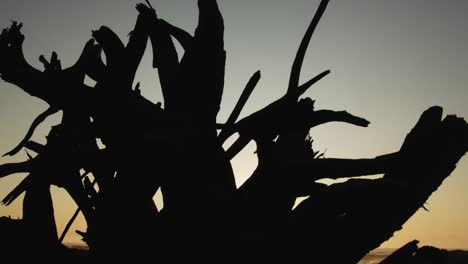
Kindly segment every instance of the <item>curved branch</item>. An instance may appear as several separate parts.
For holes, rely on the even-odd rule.
[[[26,61],[22,49],[22,45],[24,37],[20,31],[20,27],[14,24],[11,28],[4,29],[0,37],[0,56],[2,59],[0,62],[0,74],[2,79],[17,86],[32,96],[37,97],[46,102],[50,105],[56,107],[62,107],[71,101],[76,102],[77,100],[89,102],[92,97],[90,95],[91,90],[83,84],[78,91],[73,88],[72,92],[68,89],[60,89],[63,87],[77,87],[76,79],[69,79],[70,75],[65,74],[68,71],[75,72],[73,68],[66,69],[57,74],[44,73],[33,67]]]
[[[369,121],[363,118],[355,116],[345,111],[318,110],[320,111],[315,111],[307,118],[308,122],[307,123],[310,128],[323,124],[330,122],[342,122],[359,126],[363,127],[367,127],[370,123]]]
[[[36,128],[48,117],[58,112],[59,110],[58,108],[50,107],[46,110],[46,111],[42,113],[37,117],[34,120],[25,136],[21,142],[14,148],[10,151],[3,155],[4,156],[12,156],[19,152],[28,142],[32,136]]]
[[[111,68],[115,67],[120,64],[119,61],[121,60],[125,50],[125,46],[115,32],[109,28],[105,26],[101,26],[98,30],[92,32],[93,37],[100,45],[103,49],[106,56],[107,66]]]
[[[296,55],[291,71],[288,88],[288,93],[294,93],[294,89],[297,89],[299,86],[299,82],[302,66],[306,52],[313,34],[328,4],[329,0],[322,0],[317,10],[315,15],[310,24],[302,40]]]
[[[96,81],[101,81],[104,77],[107,71],[106,66],[102,60],[101,55],[102,50],[100,46],[95,43],[94,39],[90,39],[86,44],[79,58],[75,64],[71,67],[64,70],[64,74],[67,76],[78,79],[82,82],[83,80],[84,74],[86,74],[91,78]]]

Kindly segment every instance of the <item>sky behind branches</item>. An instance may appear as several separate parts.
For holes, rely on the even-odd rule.
[[[315,100],[317,109],[345,110],[372,121],[368,129],[342,124],[328,124],[311,130],[314,149],[325,153],[326,157],[358,158],[373,157],[398,150],[404,138],[424,110],[433,105],[442,105],[445,113],[468,117],[468,1],[462,0],[352,0],[331,0],[311,43],[302,70],[302,82],[327,69],[333,72],[309,90],[305,95]],[[225,47],[227,54],[225,88],[219,122],[225,121],[251,75],[261,69],[262,77],[241,115],[250,114],[282,96],[286,91],[291,64],[300,41],[318,5],[319,0],[217,0],[225,20]],[[23,33],[26,37],[24,48],[27,59],[34,67],[41,68],[38,58],[42,53],[48,57],[53,50],[58,53],[64,67],[70,66],[75,62],[87,40],[91,38],[91,31],[105,25],[113,29],[125,42],[135,23],[137,12],[134,8],[137,1],[123,0],[80,0],[1,0],[0,5],[0,27],[8,27],[11,19],[24,23]],[[468,159],[461,160],[456,170],[429,199],[426,205],[429,212],[420,209],[384,247],[398,247],[413,239],[418,239],[423,244],[449,248],[468,248]],[[0,81],[0,119],[3,125],[0,131],[0,153],[6,153],[19,142],[36,116],[48,107],[45,103],[24,93],[18,88]],[[192,33],[197,23],[198,12],[196,0],[152,0],[159,16]],[[148,48],[135,80],[140,81],[143,96],[155,102],[163,101],[156,73],[151,66],[151,49]],[[244,182],[256,166],[255,145],[251,144],[233,163],[238,184]],[[76,207],[65,192],[53,187],[59,234]],[[0,198],[7,194],[25,175],[13,175],[0,180]],[[59,123],[59,114],[52,118],[36,132],[34,139],[44,143],[51,124]],[[8,207],[0,205],[0,214],[21,217],[21,200]],[[16,158],[0,158],[0,164],[27,159],[22,151]],[[85,231],[84,221],[81,217],[73,228]],[[79,238],[72,231],[65,241],[77,242]]]

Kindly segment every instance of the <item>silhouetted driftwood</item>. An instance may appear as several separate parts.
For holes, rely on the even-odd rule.
[[[414,129],[409,133],[399,151],[369,159],[341,159],[327,158],[312,149],[311,128],[329,122],[342,122],[366,128],[371,122],[344,111],[316,110],[311,98],[300,98],[311,86],[329,74],[328,69],[300,86],[299,81],[304,57],[315,30],[328,4],[327,0],[322,1],[303,38],[293,63],[286,94],[264,108],[238,121],[241,112],[260,79],[260,71],[252,76],[227,121],[216,122],[223,92],[226,56],[223,19],[215,0],[198,0],[199,22],[193,35],[159,18],[151,5],[137,4],[137,22],[127,41],[122,41],[110,28],[103,26],[93,32],[76,64],[63,70],[57,53],[53,52],[49,60],[39,57],[44,69],[35,69],[25,60],[22,48],[25,38],[21,32],[22,24],[14,22],[0,34],[0,78],[49,104],[49,109],[37,117],[24,138],[7,156],[26,148],[36,153],[28,161],[0,165],[0,177],[22,172],[29,175],[3,199],[6,206],[26,191],[23,203],[24,218],[9,236],[23,236],[25,231],[35,235],[29,240],[41,243],[40,254],[45,261],[85,261],[90,263],[152,260],[162,263],[200,262],[209,263],[264,263],[281,261],[287,263],[354,263],[392,236],[424,203],[450,173],[468,148],[468,126],[464,120],[455,116],[442,117],[442,107],[433,107],[424,112]],[[135,85],[135,75],[149,40],[153,51],[153,67],[157,69],[165,105],[152,103],[141,95],[139,82]],[[77,210],[58,239],[50,190],[52,185],[64,188],[77,204]],[[257,144],[258,167],[244,184],[237,189],[230,161],[252,140]],[[80,211],[84,214],[88,230],[76,230],[91,249],[83,259],[62,248],[61,243]],[[36,127],[48,116],[59,111],[63,113],[62,122],[50,130],[45,146],[30,140]],[[383,178],[375,180],[357,179],[329,186],[316,182],[325,178],[338,179],[385,173]],[[158,211],[152,199],[159,188],[164,196],[164,209]],[[225,150],[222,146],[236,132],[240,137]],[[180,42],[184,52],[180,60],[173,40]],[[86,75],[97,82],[93,88],[83,83]],[[309,197],[294,209],[296,198]],[[19,247],[21,242],[10,243],[1,241],[11,248]],[[101,57],[102,51],[106,56],[106,63]],[[99,138],[105,147],[97,144]]]
[[[459,250],[451,250],[451,251],[430,246],[424,246],[420,248],[418,246],[419,241],[415,240],[408,243],[388,256],[387,258],[380,262],[380,264],[423,264],[427,263],[434,264],[460,264],[468,262],[468,252]]]

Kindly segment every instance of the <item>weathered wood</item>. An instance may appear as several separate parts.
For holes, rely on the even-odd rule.
[[[294,218],[298,221],[298,225],[294,227],[298,241],[304,241],[312,235],[316,238],[313,245],[319,253],[309,256],[311,260],[321,261],[325,260],[337,263],[349,263],[356,262],[372,250],[388,239],[422,206],[429,197],[451,173],[462,156],[466,153],[468,137],[466,133],[468,126],[464,120],[460,118],[447,117],[441,121],[441,108],[430,108],[421,117],[418,123],[406,138],[398,155],[397,165],[389,170],[382,179],[374,180],[351,180],[345,183],[332,185],[324,191],[310,197],[294,210]],[[330,253],[338,249],[341,253],[330,260]]]
[[[26,190],[25,210],[30,226],[41,229],[37,234],[52,243],[62,241],[81,210],[89,227],[85,232],[79,232],[91,249],[90,262],[144,261],[150,258],[161,263],[203,262],[208,263],[266,263],[273,262],[296,263],[355,263],[368,252],[389,238],[417,211],[453,170],[457,162],[468,150],[468,126],[464,120],[455,116],[442,117],[442,108],[434,107],[427,110],[405,140],[400,151],[368,159],[343,159],[327,158],[313,150],[309,129],[330,122],[342,122],[363,127],[371,124],[367,120],[344,111],[316,110],[312,98],[300,98],[310,87],[329,74],[329,69],[299,86],[301,70],[307,48],[329,0],[322,1],[303,38],[293,62],[287,93],[266,107],[238,121],[239,115],[260,78],[259,71],[252,76],[225,124],[221,126],[216,120],[223,92],[226,59],[223,18],[215,0],[198,0],[199,20],[194,36],[160,19],[149,2],[137,5],[138,18],[126,46],[112,30],[104,26],[92,34],[94,38],[87,42],[80,57],[72,67],[62,69],[58,54],[53,52],[49,61],[42,55],[43,71],[34,68],[23,58],[21,24],[14,23],[0,34],[0,72],[2,78],[49,104],[51,108],[35,120],[25,138],[9,155],[24,147],[38,153],[30,161],[0,165],[0,178],[19,172],[31,174],[3,200],[7,205]],[[164,109],[141,96],[139,82],[134,90],[135,74],[145,49],[150,38],[164,98]],[[53,209],[49,189],[51,185],[65,188],[79,208],[58,240],[53,219]],[[247,181],[237,189],[230,161],[253,139],[257,147],[258,166]],[[52,128],[44,146],[29,140],[35,128],[49,113],[63,110],[62,123]],[[315,182],[325,178],[336,179],[384,173],[382,179],[355,179],[329,186]],[[164,195],[164,209],[159,212],[152,199],[158,188]],[[239,139],[225,151],[221,144],[234,133],[239,133]],[[182,44],[184,54],[180,62],[172,37]],[[83,84],[86,74],[97,82],[94,89]],[[94,183],[80,175],[81,168],[95,176]],[[296,199],[301,196],[309,197],[293,210]],[[106,54],[107,64],[100,57],[101,49]],[[98,147],[98,138],[104,146]]]

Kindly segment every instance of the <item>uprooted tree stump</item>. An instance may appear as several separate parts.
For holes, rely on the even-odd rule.
[[[310,87],[330,72],[325,71],[304,84],[299,84],[301,68],[308,45],[329,1],[322,1],[301,43],[292,67],[289,85],[284,96],[262,109],[238,121],[241,110],[261,77],[259,71],[252,76],[227,122],[220,125],[216,120],[223,92],[226,54],[223,43],[223,19],[215,0],[199,0],[199,24],[193,36],[159,18],[149,3],[135,6],[139,13],[135,27],[125,45],[111,29],[104,26],[93,32],[76,64],[63,70],[55,51],[49,61],[42,55],[43,71],[34,68],[25,61],[22,48],[25,37],[20,32],[22,25],[15,22],[0,34],[0,73],[3,80],[48,103],[51,107],[36,118],[23,141],[6,155],[13,155],[24,149],[36,152],[25,162],[0,165],[0,177],[21,172],[29,174],[2,202],[7,205],[26,191],[20,231],[30,235],[28,241],[2,242],[2,248],[9,248],[13,252],[34,252],[38,258],[48,261],[81,261],[88,262],[153,260],[160,263],[264,263],[280,261],[287,263],[354,263],[392,236],[423,204],[453,170],[468,148],[468,126],[464,120],[455,116],[442,117],[442,107],[432,107],[426,111],[404,141],[400,151],[370,159],[339,159],[325,158],[312,150],[309,129],[328,122],[343,122],[366,128],[369,121],[343,111],[316,110],[312,99],[299,97]],[[78,231],[89,246],[89,255],[76,258],[60,245],[65,234],[58,235],[54,223],[52,200],[49,189],[51,185],[64,188],[76,202],[87,223],[87,231]],[[157,70],[164,99],[164,108],[145,99],[134,85],[135,73],[145,51],[148,38],[152,43],[153,65]],[[258,166],[246,183],[237,189],[230,161],[251,141],[257,144]],[[36,127],[48,116],[59,111],[63,112],[62,122],[52,128],[44,146],[30,139]],[[339,178],[383,174],[383,179],[355,179],[328,186],[315,182],[324,178]],[[164,196],[164,210],[158,211],[152,198],[160,187]],[[221,145],[236,132],[240,136],[226,151]],[[179,60],[172,38],[181,44],[185,55]],[[86,75],[96,81],[94,88],[83,84]],[[309,197],[293,210],[296,197]],[[97,139],[101,139],[106,148],[98,148]],[[102,50],[106,57],[106,64],[101,58]]]

